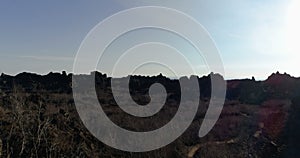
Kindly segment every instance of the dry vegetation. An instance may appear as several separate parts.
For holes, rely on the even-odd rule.
[[[0,157],[113,157],[208,157],[281,157],[294,146],[289,136],[295,131],[293,124],[297,121],[299,115],[290,112],[298,108],[298,103],[287,97],[267,97],[262,101],[256,104],[244,102],[240,99],[248,98],[246,95],[241,98],[229,99],[226,102],[219,120],[211,132],[203,138],[198,138],[198,132],[208,105],[209,98],[203,97],[197,114],[192,124],[184,134],[175,141],[165,147],[154,151],[143,153],[133,153],[120,151],[112,148],[104,144],[99,141],[89,133],[82,123],[77,113],[72,97],[72,93],[47,90],[43,88],[38,88],[29,92],[22,84],[14,83],[11,91],[0,91]],[[152,130],[160,127],[167,123],[173,117],[177,110],[178,106],[178,101],[174,95],[169,99],[163,109],[156,115],[150,118],[144,119],[140,119],[134,118],[124,112],[118,107],[113,99],[109,88],[106,88],[98,92],[99,97],[99,101],[109,118],[121,127],[136,131],[143,131]],[[133,98],[138,102],[146,103],[148,96],[143,92],[137,90],[133,94]],[[230,96],[235,94],[234,88]],[[234,80],[229,85],[233,85]],[[290,155],[287,157],[294,157]]]

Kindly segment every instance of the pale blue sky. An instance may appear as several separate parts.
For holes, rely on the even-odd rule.
[[[12,0],[2,0],[0,3],[0,72],[11,74],[27,71],[45,74],[51,71],[60,71],[65,70],[72,72],[73,61],[80,44],[89,31],[97,24],[107,17],[119,11],[133,7],[148,5],[155,5],[168,7],[180,10],[190,15],[199,21],[209,32],[216,43],[223,61],[227,78],[250,78],[252,75],[259,79],[264,79],[273,72],[279,71],[290,73],[295,76],[300,76],[300,71],[297,71],[297,65],[298,49],[287,50],[287,41],[286,37],[290,23],[296,19],[298,12],[289,14],[291,6],[296,0],[210,0],[192,0],[188,1],[176,0],[135,0],[103,0],[99,1],[93,0],[89,1],[79,0],[66,1],[58,0],[49,1],[31,0],[22,1]],[[127,21],[121,21],[121,24]],[[288,37],[293,40],[297,39]]]

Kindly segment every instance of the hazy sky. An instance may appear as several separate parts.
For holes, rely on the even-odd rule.
[[[295,76],[300,76],[300,71],[297,71],[300,50],[298,42],[299,32],[300,6],[298,0],[208,0],[192,0],[188,1],[176,0],[130,0],[102,0],[96,1],[74,0],[70,1],[54,0],[50,1],[30,0],[23,1],[11,0],[2,0],[0,3],[0,72],[4,72],[10,74],[14,74],[25,71],[35,72],[45,74],[51,71],[60,71],[65,70],[71,73],[74,58],[82,40],[93,27],[107,17],[122,10],[134,7],[148,5],[164,6],[177,9],[190,15],[199,21],[209,32],[216,43],[221,55],[225,69],[226,78],[250,78],[252,75],[259,79],[264,79],[273,72],[277,71],[290,73]],[[120,21],[121,24],[127,21]]]

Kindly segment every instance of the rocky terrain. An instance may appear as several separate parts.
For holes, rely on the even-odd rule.
[[[286,74],[274,73],[265,81],[255,81],[255,79],[231,80],[227,81],[227,90],[225,106],[217,123],[209,134],[203,138],[198,138],[198,132],[209,102],[211,90],[211,77],[223,79],[220,75],[211,73],[207,76],[197,77],[201,90],[199,108],[193,122],[186,132],[174,142],[160,149],[144,153],[133,153],[116,150],[102,143],[90,134],[81,121],[76,110],[72,94],[72,74],[63,73],[50,73],[44,76],[35,74],[23,73],[13,76],[2,74],[0,80],[0,157],[173,157],[273,157],[300,157],[299,143],[300,139],[300,78],[296,78]],[[130,76],[130,91],[132,98],[138,103],[145,106],[150,100],[148,93],[150,85],[157,82],[164,85],[168,94],[166,103],[159,113],[149,118],[139,119],[127,114],[120,109],[113,98],[110,85],[111,78],[98,72],[93,72],[95,76],[96,87],[99,102],[109,118],[121,127],[134,131],[147,131],[156,129],[168,123],[176,113],[180,100],[180,91],[179,80],[169,79],[161,75],[149,77],[137,76]],[[79,75],[83,79],[91,75]]]

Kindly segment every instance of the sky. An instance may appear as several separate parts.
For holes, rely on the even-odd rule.
[[[209,0],[190,0],[186,1],[178,0],[103,0],[99,1],[93,0],[89,1],[79,0],[66,1],[56,0],[49,1],[31,0],[22,1],[12,0],[1,0],[0,5],[0,72],[14,75],[23,71],[46,74],[52,71],[59,72],[65,70],[72,73],[74,59],[82,41],[93,28],[107,17],[129,8],[143,6],[161,6],[176,9],[189,15],[198,21],[209,32],[219,51],[224,66],[226,79],[243,78],[249,78],[253,76],[258,79],[265,79],[272,73],[278,71],[282,73],[286,72],[294,76],[300,76],[300,72],[297,68],[300,55],[299,43],[300,13],[300,2],[296,0]],[[149,30],[145,29],[123,35],[117,42],[123,42],[122,46],[130,44],[129,39],[138,40],[151,40],[158,36],[161,43],[166,39],[171,39],[169,43],[182,47],[181,53],[191,59],[199,59],[192,55],[193,50],[177,37],[172,37],[167,32],[163,33],[158,30]],[[103,72],[107,71],[105,67],[111,67],[110,63],[115,62],[109,58],[115,58],[118,49],[112,49],[106,52],[106,59],[103,64],[99,64],[97,68]],[[155,66],[145,67],[135,71],[146,75],[169,70]],[[200,77],[209,71],[204,65],[203,58],[191,63],[198,69]],[[119,21],[121,25],[131,21]]]

